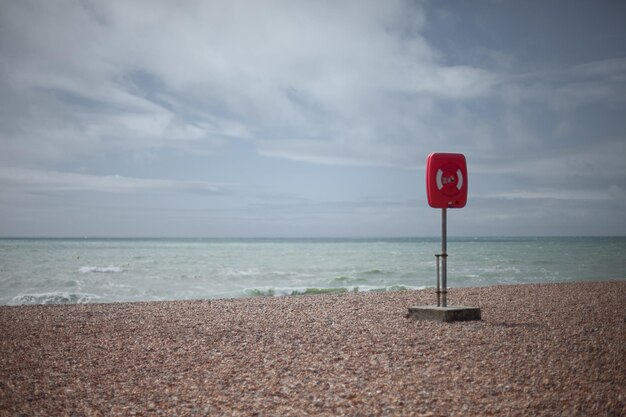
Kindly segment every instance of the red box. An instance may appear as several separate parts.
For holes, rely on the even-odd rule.
[[[465,206],[467,199],[468,181],[466,161],[464,154],[446,153],[433,153],[428,156],[426,170],[426,185],[428,201],[429,205],[434,208],[461,208]]]

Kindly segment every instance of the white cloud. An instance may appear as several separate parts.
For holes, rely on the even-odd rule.
[[[589,62],[566,67],[554,68],[519,74],[512,74],[502,79],[502,94],[508,103],[516,105],[527,103],[543,105],[547,104],[559,111],[568,111],[579,106],[596,103],[607,104],[624,102],[626,98],[626,58],[616,58]]]
[[[497,73],[477,66],[443,64],[440,56],[421,35],[427,16],[421,3],[399,1],[293,2],[188,1],[173,5],[168,1],[102,2],[65,0],[62,4],[21,1],[3,3],[2,24],[6,31],[0,44],[5,62],[0,87],[9,110],[3,111],[0,138],[10,159],[69,160],[109,149],[136,152],[154,148],[212,151],[233,138],[248,140],[264,154],[315,162],[355,165],[407,165],[407,148],[411,159],[426,148],[475,146],[496,156],[510,150],[545,143],[520,107],[550,104],[559,113],[575,105],[624,99],[625,60],[606,60],[527,74]],[[506,112],[506,117],[487,119],[471,106],[484,104]]]
[[[437,64],[437,55],[419,34],[425,15],[419,3],[405,2],[350,1],[335,3],[286,2],[189,1],[173,6],[168,2],[80,2],[67,0],[62,4],[15,2],[4,5],[3,24],[8,28],[2,48],[8,62],[1,88],[10,94],[7,99],[19,98],[13,105],[23,129],[15,129],[9,116],[3,122],[0,140],[13,143],[12,150],[18,157],[56,160],[69,159],[110,148],[140,151],[146,148],[211,149],[223,145],[225,138],[237,137],[251,141],[261,149],[276,148],[278,138],[287,146],[271,153],[301,160],[333,161],[337,163],[380,164],[381,155],[356,151],[360,147],[386,147],[385,164],[404,163],[404,146],[388,136],[403,137],[413,128],[397,117],[422,120],[432,119],[432,113],[419,114],[420,102],[427,96],[435,100],[464,100],[487,95],[495,78],[485,70],[463,66],[448,67]],[[300,138],[326,142],[320,153],[297,143]],[[433,121],[421,124],[428,130],[437,129]],[[31,150],[38,143],[43,143],[34,156]],[[397,102],[397,95],[404,95],[410,99]],[[324,149],[332,148],[332,159]]]
[[[585,201],[609,201],[613,200],[614,189],[612,189],[586,191],[576,190],[561,190],[539,191],[529,191],[529,190],[505,192],[492,194],[478,195],[477,198],[485,198],[493,200],[551,200],[570,201],[574,200]]]
[[[101,176],[67,172],[47,171],[7,167],[0,167],[0,189],[16,189],[29,192],[79,192],[86,191],[102,193],[120,193],[166,191],[187,192],[218,195],[231,193],[228,185],[194,181],[179,181],[155,179],[134,178],[117,175]]]

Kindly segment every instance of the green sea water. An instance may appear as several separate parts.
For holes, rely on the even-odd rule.
[[[16,305],[23,304],[113,302],[324,294],[369,291],[393,291],[434,287],[436,275],[436,254],[441,250],[439,238],[417,238],[413,239],[0,239],[0,304]],[[448,244],[448,284],[450,288],[510,284],[616,280],[626,280],[626,237],[524,237],[520,238],[450,238]]]

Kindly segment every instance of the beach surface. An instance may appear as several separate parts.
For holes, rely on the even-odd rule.
[[[447,323],[406,319],[409,306],[433,304],[434,291],[414,291],[220,300],[75,305],[0,307],[0,416],[160,415],[199,416],[205,415],[316,416],[476,416],[480,415],[535,416],[626,416],[626,281],[565,284],[540,284],[457,289],[450,289],[449,304],[481,307],[482,321]]]

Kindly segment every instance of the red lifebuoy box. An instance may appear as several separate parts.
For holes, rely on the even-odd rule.
[[[429,205],[434,208],[461,208],[465,206],[467,201],[468,179],[466,161],[464,154],[448,153],[433,153],[428,156],[426,170],[426,185],[428,201]]]

